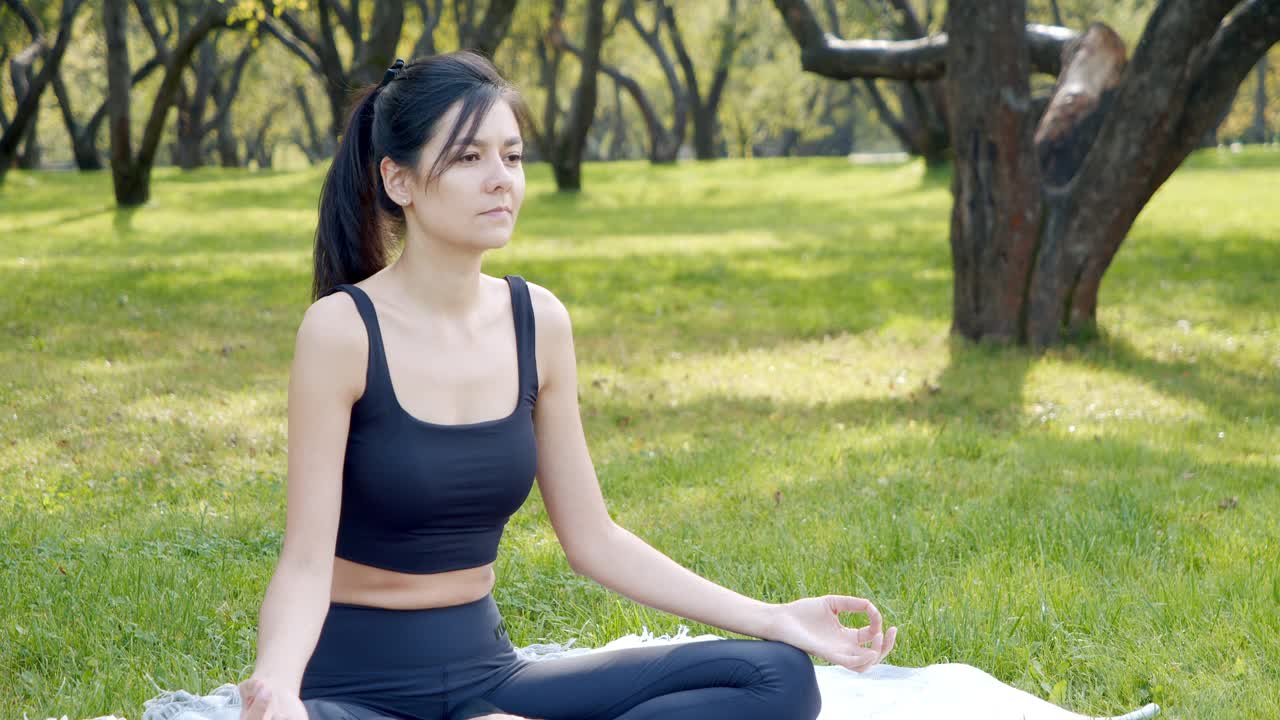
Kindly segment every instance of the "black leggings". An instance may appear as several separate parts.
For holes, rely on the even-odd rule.
[[[539,661],[521,660],[515,653],[491,594],[464,605],[419,610],[392,610],[332,603],[315,650],[304,673],[300,694],[311,720],[461,720],[499,712],[545,720],[815,720],[821,705],[813,664],[806,653],[786,643],[735,639],[640,647]]]

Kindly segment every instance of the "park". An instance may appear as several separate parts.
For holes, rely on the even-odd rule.
[[[611,519],[699,576],[770,604],[830,593],[870,598],[900,634],[887,663],[908,668],[961,662],[1046,701],[1085,715],[1114,716],[1154,702],[1174,718],[1280,717],[1280,89],[1280,1],[998,2],[987,4],[720,0],[503,0],[451,2],[6,1],[0,5],[0,43],[7,68],[25,59],[0,96],[0,561],[0,717],[141,718],[144,701],[167,689],[205,692],[254,672],[260,609],[285,535],[290,365],[300,322],[311,301],[317,202],[346,119],[347,90],[379,83],[391,62],[475,47],[524,93],[535,121],[525,140],[527,191],[509,245],[485,254],[485,275],[517,274],[555,293],[572,317],[581,422]],[[733,634],[632,601],[573,570],[536,488],[505,528],[493,592],[515,646],[572,639],[586,648],[638,631]]]

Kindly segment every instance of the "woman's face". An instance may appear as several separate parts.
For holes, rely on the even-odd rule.
[[[524,195],[525,183],[522,162],[523,144],[515,115],[507,101],[498,99],[482,119],[470,144],[462,136],[453,148],[445,148],[444,144],[459,112],[461,102],[455,103],[438,122],[436,133],[422,149],[415,178],[407,173],[396,173],[397,179],[388,178],[384,168],[384,184],[392,198],[403,205],[408,226],[434,241],[481,250],[503,247],[509,242]],[[425,188],[422,181],[443,153],[446,157],[447,168]]]

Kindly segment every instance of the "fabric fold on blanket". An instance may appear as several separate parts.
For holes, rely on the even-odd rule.
[[[942,717],[954,720],[1146,720],[1160,713],[1159,705],[1151,704],[1119,716],[1086,716],[1069,711],[1002,682],[978,668],[957,662],[912,668],[881,664],[862,674],[837,666],[819,666],[815,668],[823,705],[818,720],[933,720]],[[238,720],[241,706],[237,685],[228,683],[201,697],[183,690],[165,692],[145,702],[142,720]],[[552,662],[557,658],[650,645],[721,640],[720,636],[709,634],[692,636],[682,624],[675,635],[656,636],[643,626],[640,633],[622,636],[596,648],[574,647],[575,642],[534,644],[515,648],[516,653],[529,661]],[[125,720],[111,716],[103,716],[92,720]]]

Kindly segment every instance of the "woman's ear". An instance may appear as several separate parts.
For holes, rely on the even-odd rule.
[[[412,200],[410,172],[389,157],[384,156],[379,164],[379,169],[385,190],[392,201],[403,207],[411,204]]]

